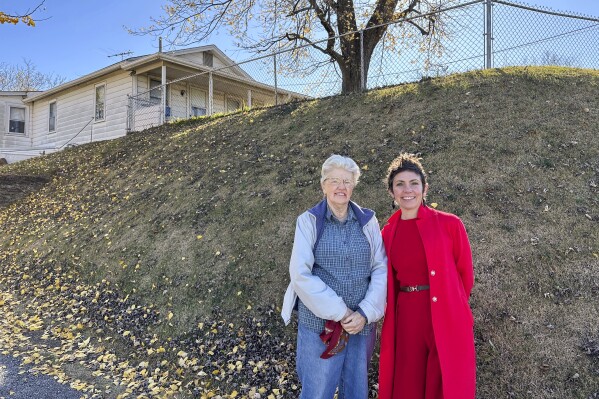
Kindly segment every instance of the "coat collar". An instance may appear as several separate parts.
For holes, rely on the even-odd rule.
[[[326,199],[324,199],[307,211],[315,217],[316,221],[316,237],[313,250],[315,250],[324,229],[324,222],[328,208]],[[371,220],[374,215],[374,211],[359,206],[350,200],[349,204],[353,212],[354,216],[358,221],[362,229]]]
[[[402,213],[400,209],[393,214],[387,221],[387,222],[383,228],[382,231],[383,238],[388,249],[391,243],[390,239],[394,236],[397,225]],[[417,222],[419,225],[438,213],[436,210],[425,205],[423,205],[418,209]]]
[[[419,220],[428,218],[435,214],[436,210],[425,205],[421,205],[418,211],[417,218],[415,219],[419,219]],[[402,212],[400,208],[398,211],[397,211],[388,219],[387,224],[395,224],[401,217]]]
[[[364,227],[370,220],[373,217],[374,213],[372,210],[366,208],[362,208],[354,202],[350,200],[349,204],[353,213],[355,217],[359,222],[361,227]],[[307,211],[312,214],[316,217],[317,221],[317,226],[323,221],[326,216],[327,212],[327,203],[326,198],[321,201],[312,208]]]

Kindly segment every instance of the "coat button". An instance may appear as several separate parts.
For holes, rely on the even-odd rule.
[[[438,300],[436,296],[434,296],[433,298],[432,296],[432,301],[434,302],[438,302],[436,301]]]
[[[433,270],[430,272],[431,276],[435,276],[436,273],[435,270]]]

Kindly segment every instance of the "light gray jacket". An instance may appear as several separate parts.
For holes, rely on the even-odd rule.
[[[295,308],[298,296],[311,312],[321,319],[340,321],[344,316],[348,308],[341,297],[337,294],[318,277],[312,274],[312,268],[314,264],[314,253],[313,249],[322,228],[322,222],[326,208],[326,200],[323,200],[313,208],[300,215],[297,219],[294,242],[289,269],[291,281],[285,293],[281,315],[286,325],[290,322],[292,313]],[[387,274],[387,259],[378,223],[373,211],[361,207],[350,201],[350,205],[363,226],[363,231],[370,245],[371,251],[371,278],[367,292],[359,306],[365,314],[369,324],[378,321],[384,314],[386,296]]]

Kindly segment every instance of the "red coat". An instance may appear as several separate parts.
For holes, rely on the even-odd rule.
[[[418,213],[417,225],[424,247],[428,266],[430,291],[432,323],[439,357],[443,383],[444,399],[475,399],[476,368],[473,329],[473,317],[468,302],[474,280],[471,250],[466,231],[462,222],[457,216],[422,206]],[[392,215],[382,230],[382,234],[388,258],[387,302],[381,340],[379,379],[379,399],[400,399],[397,395],[392,398],[394,375],[396,328],[402,328],[396,325],[395,315],[396,297],[398,290],[394,272],[390,263],[393,239],[401,211]]]

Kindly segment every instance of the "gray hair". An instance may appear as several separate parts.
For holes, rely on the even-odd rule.
[[[348,157],[345,157],[337,154],[333,154],[323,163],[321,171],[321,178],[320,180],[322,184],[326,178],[331,171],[336,168],[343,169],[353,174],[354,185],[357,185],[361,173],[360,169],[354,160]]]

